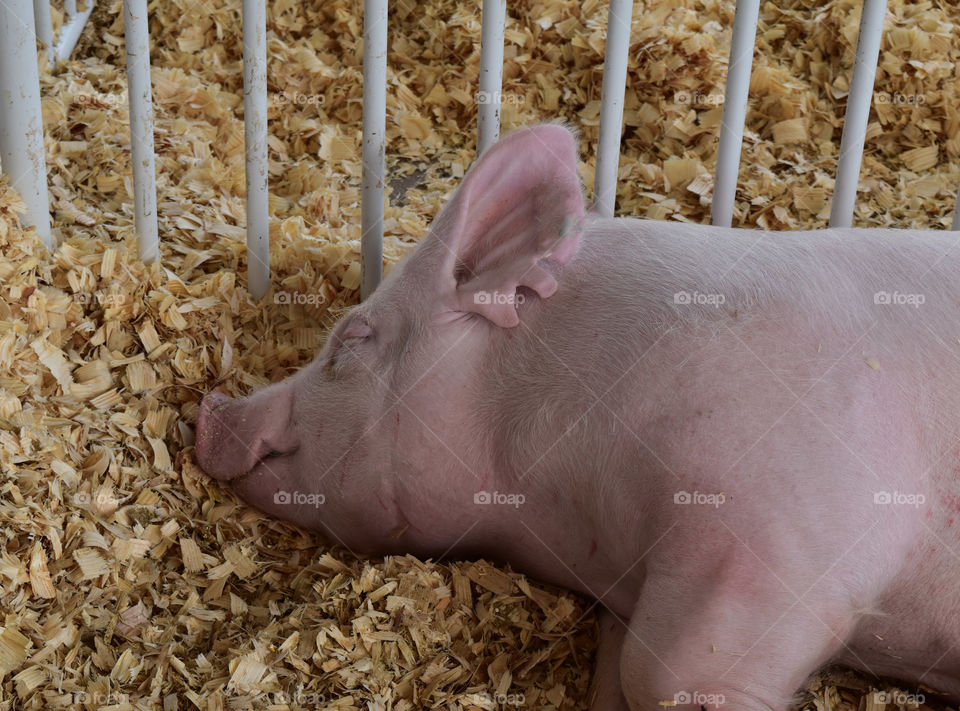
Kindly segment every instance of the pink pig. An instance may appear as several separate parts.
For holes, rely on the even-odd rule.
[[[592,709],[786,710],[809,673],[830,661],[928,686],[960,699],[960,235],[941,231],[854,229],[778,233],[586,215],[577,172],[576,141],[562,125],[540,125],[509,134],[475,163],[416,251],[373,294],[338,323],[317,358],[294,376],[240,400],[209,394],[200,408],[196,451],[201,466],[259,509],[325,534],[355,551],[500,558],[532,576],[591,595],[603,609]]]

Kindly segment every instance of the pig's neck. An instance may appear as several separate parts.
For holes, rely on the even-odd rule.
[[[492,433],[490,409],[499,407],[499,401],[482,399],[487,385],[463,380],[465,373],[482,373],[481,359],[488,356],[495,345],[486,334],[478,344],[465,339],[456,357],[444,361],[454,365],[446,370],[441,363],[387,415],[394,428],[391,473],[380,498],[391,503],[392,530],[385,531],[377,545],[380,552],[411,553],[424,557],[444,557],[456,559],[486,558],[510,563],[516,569],[538,579],[572,588],[596,597],[607,596],[604,601],[627,614],[634,597],[610,571],[624,568],[610,558],[614,551],[632,551],[623,539],[624,532],[598,523],[596,511],[610,511],[612,502],[600,501],[602,492],[579,486],[567,470],[572,464],[558,451],[542,461],[544,465],[557,471],[539,471],[523,477],[514,469],[516,449],[509,437]],[[589,482],[600,481],[577,462],[576,470]],[[369,508],[368,517],[381,514]]]
[[[491,507],[483,505],[483,492],[503,491],[484,438],[471,426],[462,425],[463,420],[454,410],[456,403],[450,398],[436,400],[428,407],[418,407],[418,403],[409,401],[392,413],[398,433],[394,440],[402,444],[392,453],[391,480],[385,484],[384,498],[393,503],[397,529],[389,533],[383,546],[393,552],[407,552],[434,557],[449,554],[453,548],[474,544],[483,539],[489,540],[498,527],[491,514]]]
[[[386,550],[438,556],[472,547],[489,555],[500,537],[517,535],[519,523],[502,519],[502,506],[483,504],[488,495],[509,493],[504,474],[498,470],[483,394],[484,387],[480,380],[484,358],[489,357],[500,329],[492,329],[479,318],[463,323],[437,323],[431,332],[438,339],[430,345],[430,353],[443,353],[417,378],[417,382],[382,418],[391,425],[388,438],[378,433],[378,442],[369,442],[378,452],[378,466],[390,471],[390,477],[382,477],[379,498],[391,503],[397,529],[386,534],[381,546]]]

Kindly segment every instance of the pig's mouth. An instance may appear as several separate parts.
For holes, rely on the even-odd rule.
[[[285,478],[281,472],[289,470],[287,466],[279,467],[286,463],[281,460],[291,457],[293,452],[284,453],[269,453],[265,455],[250,469],[223,482],[236,494],[256,507],[262,509],[264,503],[275,502],[282,500],[282,495],[289,488],[283,484]]]
[[[273,467],[285,464],[283,460],[288,459],[294,455],[297,450],[296,449],[286,452],[270,451],[263,455],[251,469],[230,480],[229,484],[240,484],[248,482],[258,475],[262,476],[269,475],[275,478],[278,483],[283,480],[281,475],[274,471]]]
[[[275,466],[283,460],[291,456],[291,451],[277,456],[265,457],[254,467],[226,483],[233,493],[252,507],[268,515],[288,522],[308,530],[318,530],[321,508],[327,498],[322,494],[305,490],[300,481],[290,478],[291,468],[285,461],[282,468]]]
[[[284,451],[272,450],[267,451],[260,459],[254,468],[264,463],[292,456],[298,451],[299,447],[292,448],[294,449]]]

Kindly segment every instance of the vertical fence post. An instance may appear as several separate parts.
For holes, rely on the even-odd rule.
[[[741,152],[757,23],[759,12],[759,0],[737,0],[725,92],[711,212],[711,225],[731,227]]]
[[[244,99],[247,247],[248,291],[256,299],[262,298],[268,290],[270,279],[269,252],[269,221],[267,135],[267,92],[266,5],[264,0],[242,0],[242,23],[244,82]]]
[[[481,46],[481,63],[478,92],[476,97],[478,109],[478,127],[477,158],[496,141],[500,131],[500,123],[502,80],[506,10],[506,0],[483,0],[482,11]]]
[[[614,212],[623,117],[624,101],[632,17],[632,0],[610,0],[601,97],[601,106],[594,190],[594,210],[602,216],[611,218]]]
[[[841,141],[837,172],[829,222],[831,227],[851,227],[864,144],[882,35],[883,22],[888,0],[865,0],[862,9],[856,52]]]
[[[52,247],[43,126],[40,98],[33,8],[31,0],[3,0],[0,4],[0,161],[3,171],[9,178],[11,186],[21,195],[27,206],[25,224],[34,226],[46,247]]]
[[[951,228],[953,230],[960,230],[960,189],[958,189],[957,195]]]
[[[130,124],[135,220],[140,258],[149,264],[159,257],[156,185],[154,154],[153,112],[150,67],[150,51],[147,6],[147,0],[124,0],[124,19]]]
[[[42,43],[48,55],[51,66],[56,60],[56,56],[54,48],[52,27],[51,8],[49,0],[34,0],[34,15],[37,37]]]
[[[361,239],[361,298],[366,299],[378,287],[382,274],[382,245],[384,218],[386,85],[387,35],[387,0],[364,0],[363,106],[362,111],[362,166]]]

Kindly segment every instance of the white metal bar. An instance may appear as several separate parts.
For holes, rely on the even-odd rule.
[[[153,122],[152,94],[151,87],[147,0],[123,0],[130,125],[135,217],[135,226],[138,237],[139,255],[144,262],[151,263],[159,256]]]
[[[506,0],[483,0],[482,9],[481,52],[481,65],[477,98],[478,108],[478,136],[477,153],[478,157],[496,141],[499,135],[500,123],[503,60],[506,11]]]
[[[77,13],[76,0],[64,0],[64,8],[67,18],[73,18]],[[90,4],[88,0],[88,5]]]
[[[625,90],[632,18],[632,0],[610,0],[601,99],[601,107],[594,191],[594,210],[602,216],[613,217],[617,185]]]
[[[247,247],[248,290],[254,298],[262,298],[268,290],[270,279],[269,256],[269,222],[267,132],[267,89],[266,8],[264,0],[242,0],[242,23],[244,78],[244,103],[246,179]]]
[[[737,0],[725,92],[711,212],[711,224],[719,226],[730,226],[732,222],[742,144],[742,137],[746,114],[750,78],[759,10],[759,0]]]
[[[833,227],[851,227],[863,150],[882,35],[883,24],[888,0],[865,0],[862,8],[858,40],[840,147],[840,151],[829,225]]]
[[[957,198],[955,204],[953,219],[951,229],[954,230],[960,230],[960,189],[958,189]]]
[[[3,0],[0,4],[0,162],[3,172],[9,177],[11,186],[21,195],[28,207],[24,223],[34,226],[48,249],[53,246],[50,224],[49,204],[36,48],[36,36],[34,28],[34,13],[31,0]]]
[[[377,288],[382,276],[382,244],[384,220],[385,152],[387,29],[388,0],[364,0],[364,27],[362,141],[361,264],[361,298],[366,299]]]
[[[55,56],[57,61],[68,59],[72,53],[92,12],[94,5],[93,0],[86,0],[86,9],[77,14],[75,3],[72,3],[72,13],[70,4],[67,4],[67,20],[62,27],[55,48]]]
[[[33,7],[35,25],[37,37],[45,47],[52,65],[55,60],[51,12],[49,0],[34,0]]]

